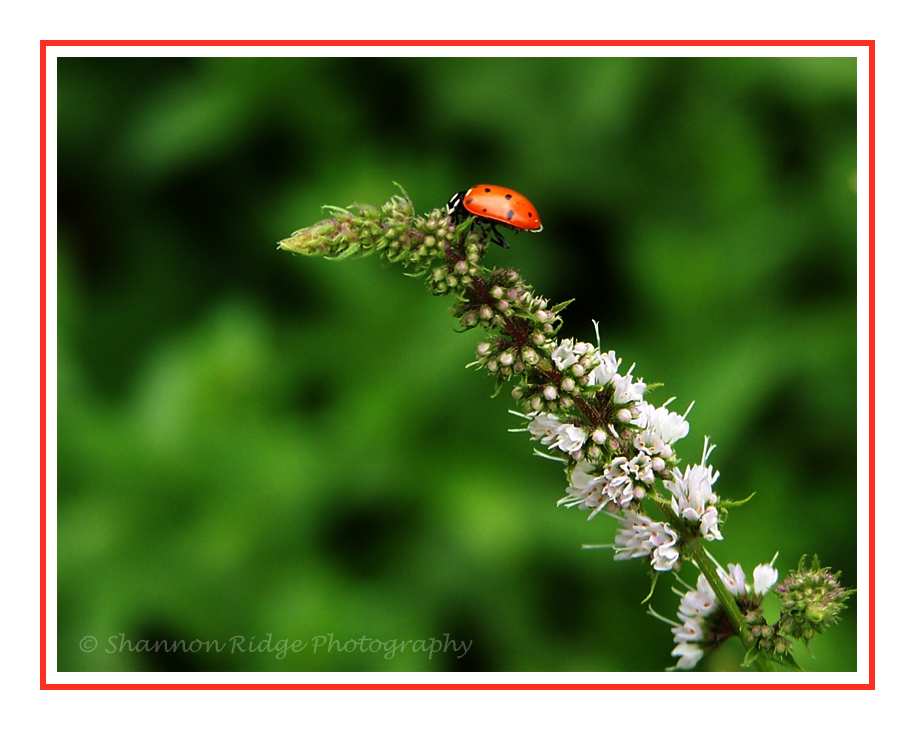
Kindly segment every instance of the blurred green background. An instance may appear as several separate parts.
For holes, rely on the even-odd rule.
[[[682,411],[694,400],[690,435],[677,449],[686,465],[699,460],[705,434],[718,446],[712,457],[723,498],[756,497],[731,513],[713,555],[749,570],[780,552],[780,575],[814,552],[856,586],[856,199],[856,60],[814,58],[71,58],[58,60],[58,658],[61,671],[656,671],[673,664],[670,628],[645,613],[646,567],[580,545],[613,542],[614,520],[554,507],[566,487],[561,467],[533,457],[506,390],[494,399],[491,379],[470,368],[478,333],[455,334],[447,301],[377,258],[332,262],[279,253],[274,242],[325,217],[321,204],[384,203],[402,183],[421,212],[443,206],[453,192],[481,182],[514,187],[536,204],[546,227],[543,234],[510,236],[511,250],[490,249],[488,264],[517,268],[540,293],[557,302],[573,298],[562,334],[593,341],[592,319],[600,321],[602,341],[648,382],[665,383],[650,398]],[[474,643],[468,653],[303,652],[105,652],[125,640],[282,641],[450,638]],[[839,626],[796,655],[809,670],[855,670],[856,598]],[[699,670],[736,670],[743,653],[734,640],[700,664]],[[672,618],[678,601],[665,575],[651,603]],[[100,642],[91,654],[78,647],[87,634]]]

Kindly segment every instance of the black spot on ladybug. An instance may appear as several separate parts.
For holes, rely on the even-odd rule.
[[[472,203],[474,199],[472,198],[466,198],[464,202],[466,206],[467,205]]]
[[[534,215],[530,212],[528,214],[529,219],[530,218]]]
[[[488,193],[491,192],[491,188],[487,187],[483,190]]]
[[[483,208],[482,211],[484,213],[485,213],[489,210],[487,208]]]
[[[511,220],[514,216],[515,215],[515,211],[511,210],[509,210],[506,216],[506,220]]]
[[[507,194],[504,196],[506,200],[510,200],[512,197],[512,195],[511,194]]]

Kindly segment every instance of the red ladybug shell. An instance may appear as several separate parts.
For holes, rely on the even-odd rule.
[[[538,213],[529,200],[517,192],[507,188],[493,185],[477,185],[462,193],[456,194],[448,206],[450,214],[460,205],[471,215],[516,229],[534,233],[542,231],[543,227]]]

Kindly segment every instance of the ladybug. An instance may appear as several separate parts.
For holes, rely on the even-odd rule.
[[[494,228],[496,224],[518,231],[537,233],[543,230],[539,215],[533,205],[522,195],[508,188],[490,185],[476,185],[467,190],[456,193],[449,201],[446,209],[448,214],[457,219],[472,217],[476,220],[472,225],[489,226],[489,231],[497,244],[504,248],[510,248],[501,233]]]

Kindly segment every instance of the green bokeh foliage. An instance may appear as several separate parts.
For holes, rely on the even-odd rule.
[[[421,212],[442,206],[456,190],[485,181],[515,188],[534,201],[546,226],[543,234],[510,236],[511,250],[489,250],[489,264],[516,268],[541,293],[556,301],[577,298],[565,313],[564,335],[593,340],[592,319],[600,320],[602,341],[648,382],[665,382],[651,397],[656,404],[676,394],[678,411],[694,401],[690,436],[677,449],[688,464],[699,460],[703,437],[710,434],[724,498],[757,497],[730,515],[714,555],[749,569],[779,553],[782,575],[805,553],[816,553],[855,586],[856,59],[450,58],[71,58],[58,61],[58,648],[60,670],[651,671],[670,665],[671,633],[639,604],[648,588],[644,566],[579,546],[613,541],[614,521],[553,507],[566,486],[559,466],[532,457],[506,391],[491,400],[493,383],[464,365],[474,358],[475,333],[455,334],[445,299],[431,298],[420,282],[373,258],[337,263],[296,258],[276,250],[274,242],[322,218],[321,204],[384,203],[402,183]],[[468,655],[353,653],[107,653],[109,636],[132,640],[311,639],[316,636],[410,640],[449,636],[474,643]],[[842,623],[798,657],[811,670],[855,669],[855,598]],[[735,670],[743,652],[728,644],[699,669]],[[665,577],[652,603],[671,617],[677,602]],[[100,640],[94,653],[81,652],[77,643],[88,634]]]

